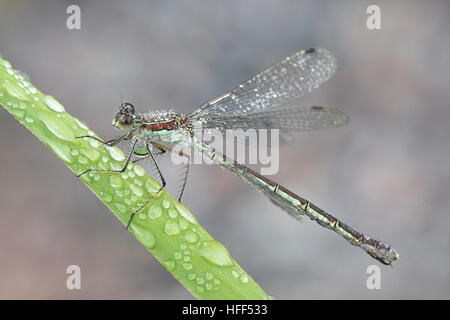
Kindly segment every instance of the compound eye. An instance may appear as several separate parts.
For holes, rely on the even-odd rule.
[[[127,113],[133,115],[134,115],[135,111],[135,109],[133,105],[129,103],[126,102],[121,105],[121,110],[123,113]]]
[[[133,121],[133,117],[127,114],[124,114],[120,116],[119,120],[119,124],[121,128],[126,128],[130,127]]]

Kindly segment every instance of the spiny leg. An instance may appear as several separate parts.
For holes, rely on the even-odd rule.
[[[183,153],[182,155],[180,152],[180,156],[183,155],[187,157],[188,159],[188,161],[185,165],[184,169],[183,178],[179,181],[182,181],[182,185],[180,191],[179,198],[178,196],[178,201],[181,202],[182,197],[184,193],[187,182],[190,166],[190,157],[187,155]]]
[[[76,176],[79,177],[89,172],[102,172],[117,173],[121,173],[125,171],[128,166],[134,150],[136,146],[137,142],[137,140],[135,140],[132,147],[131,152],[128,154],[126,162],[122,169],[116,170],[106,169],[108,170],[94,169],[88,169],[80,174]]]
[[[164,188],[166,186],[166,182],[164,177],[157,163],[153,153],[149,147],[148,143],[147,145],[146,143],[147,154],[141,158],[140,158],[135,161],[132,162],[135,163],[148,157],[151,157],[154,164],[156,168],[162,184]],[[167,151],[163,149],[156,146],[156,147],[159,151],[160,152],[156,154],[158,155],[163,154]]]
[[[106,141],[106,142],[96,137],[88,135],[82,136],[76,136],[75,139],[86,138],[90,138],[99,142],[110,147],[117,145],[120,142],[127,139],[129,135],[129,133],[127,133],[119,137]]]
[[[178,200],[180,203],[186,186],[190,167],[190,157],[182,152],[179,153],[180,156],[184,156],[188,158],[188,161],[185,166],[184,171],[182,174],[183,178],[179,180],[183,182],[182,183],[179,193],[180,192]],[[151,152],[147,152],[147,154],[143,155],[139,155],[138,159],[133,160],[133,163],[136,163],[142,160],[146,159],[151,156]],[[159,146],[155,146],[159,151],[158,153],[154,153],[155,156],[161,155],[167,152],[165,151],[167,150],[157,147]],[[148,151],[149,149],[148,145],[147,144],[146,147]],[[159,170],[158,167],[157,170]]]
[[[120,142],[128,139],[130,135],[129,133],[125,133],[125,134],[119,137],[106,141],[106,142],[94,136],[87,135],[83,136],[76,136],[75,139],[88,138],[92,139],[101,143],[109,147],[115,146],[116,145]],[[83,175],[88,172],[93,171],[103,171],[101,170],[97,170],[89,169],[76,176],[79,177]],[[104,171],[110,172],[112,172],[108,170],[106,170]]]
[[[150,201],[154,199],[165,187],[166,185],[166,181],[160,169],[152,152],[148,146],[148,144],[147,143],[146,147],[150,157],[151,157],[160,177],[162,185],[155,194],[156,195],[151,196],[145,203],[132,213],[128,222],[125,228],[126,229],[128,229],[136,213],[137,213],[150,203]],[[139,159],[142,160],[142,159],[143,158]]]

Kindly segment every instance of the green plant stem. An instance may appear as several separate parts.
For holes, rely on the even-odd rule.
[[[125,226],[131,213],[153,196],[154,200],[136,215],[129,229],[140,243],[152,253],[160,263],[196,297],[200,299],[269,299],[267,295],[259,286],[234,260],[223,245],[216,241],[204,230],[190,211],[164,191],[156,193],[160,186],[157,182],[147,175],[142,167],[132,163],[123,174],[88,173],[79,178],[113,213]],[[109,148],[91,139],[75,139],[76,136],[95,135],[89,128],[65,111],[64,107],[53,97],[42,93],[17,71],[13,69],[8,61],[0,58],[0,104],[62,160],[75,175],[79,174],[88,168],[109,169],[119,169],[124,165],[125,157],[122,151],[116,147]]]

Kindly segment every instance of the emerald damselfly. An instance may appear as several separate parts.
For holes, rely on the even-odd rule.
[[[190,146],[217,164],[229,170],[264,194],[276,205],[295,218],[306,216],[320,225],[337,233],[351,244],[361,248],[374,258],[384,264],[390,265],[400,257],[390,245],[357,231],[315,205],[262,175],[225,155],[205,142],[196,133],[196,128],[200,127],[204,130],[214,129],[225,134],[228,129],[278,129],[284,133],[342,126],[348,122],[348,116],[335,109],[319,106],[282,108],[283,105],[309,92],[331,77],[336,68],[336,58],[326,49],[315,48],[296,53],[275,64],[228,92],[201,105],[188,115],[167,111],[154,111],[142,114],[136,113],[133,105],[127,102],[122,103],[113,120],[113,125],[124,132],[120,137],[104,142],[93,136],[83,136],[77,138],[92,138],[111,146],[126,140],[131,141],[132,146],[122,170],[107,170],[89,169],[83,172],[79,176],[89,172],[124,172],[131,161],[136,162],[148,157],[153,160],[162,183],[161,190],[166,186],[166,181],[155,159],[155,153],[176,152],[181,156],[189,156],[175,147],[180,144]],[[185,189],[189,169],[189,162],[186,168],[180,199]],[[151,198],[137,210],[131,213],[127,229],[132,221],[133,216],[149,203]],[[139,147],[145,147],[145,152],[135,153]],[[134,156],[139,156],[134,160],[130,160]]]

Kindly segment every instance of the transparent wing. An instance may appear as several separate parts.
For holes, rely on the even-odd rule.
[[[349,121],[349,117],[344,113],[338,110],[330,108],[318,106],[300,107],[284,108],[259,112],[250,113],[232,116],[226,116],[210,118],[200,122],[203,129],[217,129],[224,133],[226,129],[280,129],[280,132],[295,132],[342,126]]]
[[[226,115],[235,115],[260,111],[278,107],[304,95],[312,90],[331,77],[336,68],[336,59],[330,52],[324,49],[316,48],[304,51],[300,51],[290,56],[270,67],[238,86],[230,92],[209,101],[205,103],[191,113],[188,117],[197,119],[219,117]]]

